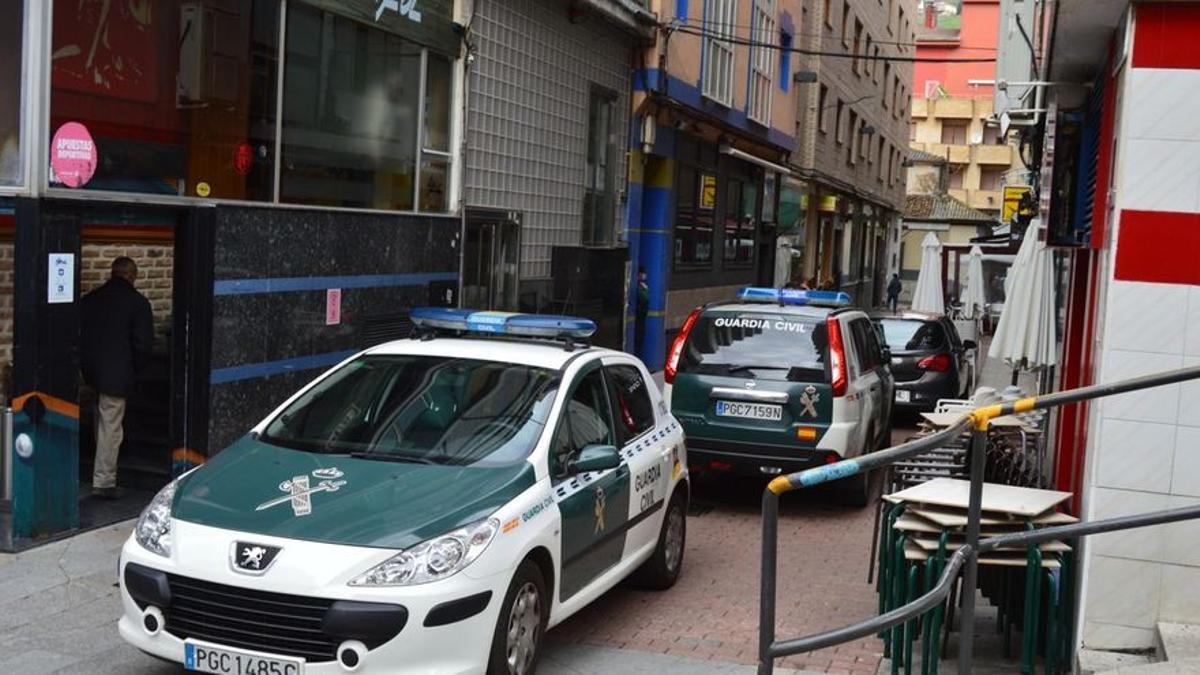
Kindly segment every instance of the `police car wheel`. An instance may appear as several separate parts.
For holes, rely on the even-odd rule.
[[[548,597],[543,576],[537,565],[530,560],[526,560],[520,565],[506,594],[494,632],[487,675],[529,675],[535,671],[540,654],[541,641],[548,616]]]
[[[675,493],[666,507],[657,545],[651,557],[637,569],[630,579],[631,583],[640,588],[651,590],[665,590],[671,588],[676,582],[681,571],[686,541],[686,521],[687,503],[686,490],[680,487]]]

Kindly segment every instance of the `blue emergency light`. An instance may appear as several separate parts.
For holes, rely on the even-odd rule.
[[[764,302],[777,303],[782,305],[844,307],[851,306],[851,299],[848,293],[840,291],[806,290],[802,289],[755,287],[744,287],[736,294],[739,300],[751,302]]]
[[[462,309],[421,307],[411,310],[410,317],[416,327],[516,336],[586,339],[596,332],[595,322],[585,318]]]

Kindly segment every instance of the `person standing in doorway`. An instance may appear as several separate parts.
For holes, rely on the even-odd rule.
[[[647,273],[645,267],[639,267],[637,277],[637,304],[635,316],[635,354],[641,357],[645,337],[646,319],[648,314],[649,292]]]
[[[897,273],[894,273],[886,289],[888,307],[894,314],[897,310],[899,296],[901,292],[902,286],[901,282]]]
[[[136,372],[143,367],[153,345],[153,318],[150,302],[134,288],[139,273],[135,261],[128,257],[118,257],[112,262],[110,280],[81,299],[81,363],[84,382],[96,392],[96,447],[92,485],[94,496],[106,499],[118,498],[119,494],[116,484],[118,455],[123,438],[123,423],[127,399],[132,392]]]

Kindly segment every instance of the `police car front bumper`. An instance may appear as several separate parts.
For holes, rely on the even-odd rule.
[[[185,661],[185,638],[190,637],[218,646],[284,656],[296,656],[301,649],[323,652],[326,656],[307,655],[304,671],[308,675],[344,673],[420,673],[455,674],[482,673],[486,667],[493,633],[509,580],[505,571],[481,578],[470,576],[471,567],[445,580],[408,587],[351,587],[347,582],[396,553],[392,550],[339,545],[246,534],[175,520],[173,524],[173,552],[169,558],[146,551],[132,536],[123,547],[119,565],[123,613],[118,625],[121,637],[145,653],[181,664]],[[295,617],[322,611],[318,607],[341,601],[342,608],[403,607],[405,617],[394,636],[372,645],[352,634],[328,635],[329,616],[321,620],[321,634],[291,632],[289,626],[309,627]],[[255,577],[235,570],[229,556],[235,541],[249,541],[282,549],[264,573]],[[166,597],[157,599],[135,580],[136,600],[128,581],[140,577],[164,578]],[[353,669],[342,664],[336,656],[350,646],[358,650],[361,658]],[[294,617],[282,609],[289,596],[319,609],[297,609]],[[205,630],[196,617],[206,617],[210,632],[201,637]],[[385,616],[395,624],[395,609]],[[147,614],[156,614],[158,621],[146,621]]]

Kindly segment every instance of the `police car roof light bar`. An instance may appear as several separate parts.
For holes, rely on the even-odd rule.
[[[471,310],[465,309],[422,307],[411,309],[410,318],[416,327],[424,331],[441,330],[519,337],[535,337],[565,340],[571,343],[584,341],[596,332],[596,324],[589,319],[574,317]]]
[[[781,305],[843,307],[851,306],[851,299],[848,293],[841,291],[810,290],[785,288],[753,287],[748,286],[739,290],[737,296],[739,300],[750,302],[762,302],[777,303]]]

